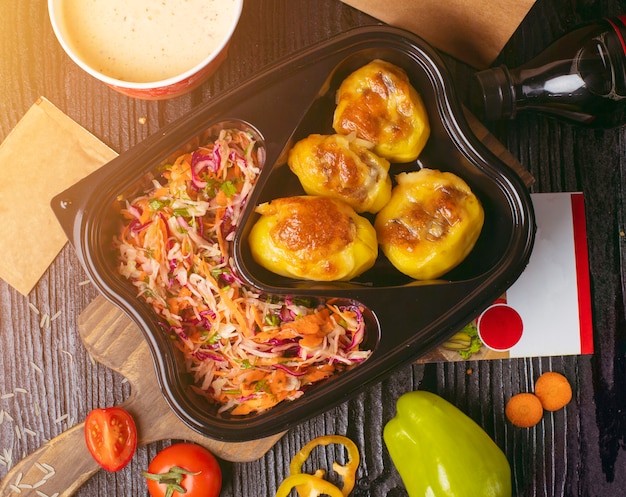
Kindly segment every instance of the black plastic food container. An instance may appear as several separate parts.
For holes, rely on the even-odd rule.
[[[450,76],[437,53],[418,37],[401,30],[383,25],[351,30],[273,66],[246,83],[210,101],[150,137],[53,199],[52,208],[93,282],[104,296],[127,312],[143,332],[152,353],[160,387],[167,402],[184,423],[208,437],[228,441],[243,441],[265,437],[285,430],[340,403],[438,345],[467,324],[504,292],[525,269],[534,243],[535,221],[528,190],[515,173],[484,146],[471,132],[454,93]],[[260,134],[266,155],[266,162],[234,242],[236,265],[241,277],[260,289],[274,294],[343,298],[363,303],[369,310],[363,347],[373,350],[371,357],[361,364],[309,388],[301,398],[278,405],[266,412],[240,417],[219,416],[215,408],[192,392],[182,358],[159,326],[154,312],[136,296],[136,289],[118,274],[112,240],[119,227],[119,198],[142,192],[161,164],[180,153],[197,147],[213,128],[233,125],[250,126]],[[473,251],[463,263],[438,281],[416,282],[404,277],[381,256],[374,267],[355,281],[344,283],[319,283],[298,281],[280,277],[261,269],[251,257],[246,236],[257,215],[252,211],[258,203],[277,197],[303,193],[297,179],[285,165],[284,156],[294,142],[310,133],[330,133],[337,87],[350,72],[375,59],[383,59],[404,69],[425,103],[431,124],[431,137],[417,162],[392,165],[391,174],[425,167],[453,172],[466,181],[485,207],[485,226]]]

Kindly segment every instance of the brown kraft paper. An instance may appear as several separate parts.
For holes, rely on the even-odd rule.
[[[533,5],[535,0],[476,0],[472,1],[462,0],[407,0],[395,2],[384,0],[341,0],[346,3],[390,25],[405,29],[416,34],[436,48],[478,69],[484,69],[494,61]]]

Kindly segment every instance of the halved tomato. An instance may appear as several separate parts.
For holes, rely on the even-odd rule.
[[[98,408],[91,411],[86,418],[84,430],[86,443],[89,451],[101,467],[108,471],[115,472],[125,467],[130,461],[135,453],[137,445],[137,429],[133,418],[127,411],[120,407],[112,407],[108,408]]]

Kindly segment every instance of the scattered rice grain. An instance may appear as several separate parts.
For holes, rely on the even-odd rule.
[[[19,472],[16,477],[15,480],[15,485],[18,486],[19,486],[23,477],[23,473],[21,472]]]
[[[41,465],[50,473],[50,476],[52,476],[55,474],[55,470],[54,467],[46,463],[42,463]]]
[[[21,483],[19,486],[20,489],[32,489],[33,487],[33,485],[24,483]]]
[[[41,497],[49,497],[48,494],[46,494],[43,492],[39,490],[36,490],[37,495],[39,495]]]
[[[14,397],[16,395],[13,393],[5,393],[0,396],[0,399],[6,399]]]
[[[22,437],[20,429],[16,424],[14,427],[14,429],[15,433],[18,440],[21,440]]]
[[[28,390],[25,389],[20,387],[16,387],[14,390],[15,393],[21,393],[25,394],[28,393]]]
[[[13,484],[10,484],[9,486],[13,492],[20,493],[22,492],[21,489]]]
[[[62,311],[58,310],[55,314],[51,316],[50,320],[51,322],[56,320],[62,313]]]
[[[68,414],[64,414],[56,418],[54,422],[56,423],[60,423],[68,418]]]
[[[50,318],[49,314],[45,313],[44,313],[41,318],[40,323],[40,328],[43,329],[47,329],[49,326],[50,322]]]
[[[31,360],[30,364],[33,369],[39,373],[43,373],[43,370],[37,364],[32,361]]]
[[[0,426],[3,423],[5,412],[4,410],[0,409]]]
[[[15,421],[14,420],[10,414],[9,415],[8,411],[4,411],[4,415],[3,416],[11,422]]]
[[[89,359],[93,367],[94,366],[96,365],[96,362],[94,358],[90,355],[89,354]]]
[[[24,433],[30,436],[36,436],[37,434],[36,432],[28,428],[24,428],[22,429],[23,433]]]
[[[5,448],[3,449],[4,457],[4,462],[5,460],[7,466],[10,467],[12,466],[12,448],[7,449]]]
[[[46,484],[46,480],[44,479],[42,479],[32,485],[32,488],[35,489],[36,489]]]
[[[28,304],[31,309],[35,314],[39,315],[40,313],[39,309],[31,302],[28,303]]]
[[[84,280],[78,283],[79,286],[82,286],[90,284],[92,282],[88,279],[86,280]]]

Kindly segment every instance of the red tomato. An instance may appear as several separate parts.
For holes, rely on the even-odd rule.
[[[178,443],[165,448],[156,455],[149,465],[148,470],[144,475],[147,479],[147,485],[151,497],[163,497],[167,495],[174,497],[180,496],[189,497],[218,497],[222,486],[222,476],[220,466],[213,454],[203,447],[193,443]],[[178,484],[186,493],[179,493],[172,484]],[[168,495],[168,483],[173,492]]]
[[[88,449],[98,464],[108,471],[118,471],[128,464],[136,451],[137,443],[137,431],[133,418],[127,411],[120,407],[94,409],[87,416],[84,427],[85,438]]]

